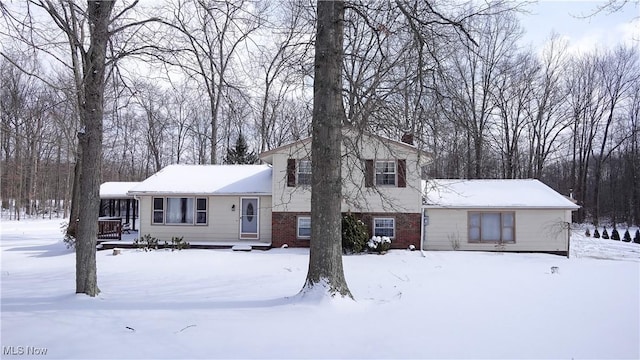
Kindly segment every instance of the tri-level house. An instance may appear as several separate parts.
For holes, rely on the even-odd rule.
[[[181,237],[193,244],[219,246],[239,244],[278,247],[285,245],[296,247],[309,247],[311,232],[310,200],[311,196],[311,137],[261,153],[260,158],[266,165],[170,165],[129,190],[128,195],[136,197],[140,204],[140,233],[150,235],[164,241],[170,241],[173,236]],[[428,159],[427,154],[418,150],[406,136],[404,142],[366,133],[357,133],[353,130],[343,130],[342,161],[343,193],[335,196],[342,196],[342,212],[354,214],[366,224],[371,235],[390,236],[394,248],[405,248],[410,245],[419,246],[421,231],[421,167]]]

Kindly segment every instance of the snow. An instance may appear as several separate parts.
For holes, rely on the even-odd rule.
[[[128,191],[139,184],[141,182],[106,182],[100,185],[100,199],[116,199],[121,198],[119,199],[130,197],[126,195]]]
[[[426,207],[467,208],[477,207],[500,208],[544,208],[577,209],[577,205],[538,180],[532,179],[470,180],[448,179],[434,179],[427,181],[423,181],[423,191],[426,201]]]
[[[327,300],[314,290],[297,296],[304,283],[308,264],[308,250],[288,248],[246,252],[227,250],[138,251],[129,248],[114,256],[110,250],[97,252],[100,295],[95,298],[74,294],[75,255],[61,243],[60,220],[2,221],[1,225],[1,326],[3,359],[20,358],[5,352],[30,347],[47,349],[46,359],[197,358],[635,358],[640,358],[640,245],[585,237],[581,228],[572,233],[572,258],[551,255],[447,251],[421,253],[416,251],[393,250],[384,255],[354,255],[343,257],[346,280],[356,301],[343,299]]]
[[[129,195],[166,194],[181,194],[185,195],[202,194],[228,195],[233,194],[271,195],[272,171],[270,165],[169,165],[130,190]]]

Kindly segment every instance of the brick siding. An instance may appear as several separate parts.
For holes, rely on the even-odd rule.
[[[368,229],[370,237],[373,232],[373,219],[378,217],[383,218],[395,218],[395,238],[392,242],[392,249],[405,249],[412,245],[419,249],[420,243],[420,235],[421,217],[420,213],[352,213],[365,223]],[[278,212],[272,212],[272,247],[281,247],[284,243],[291,247],[309,247],[309,239],[297,239],[297,216],[310,216],[310,213]]]

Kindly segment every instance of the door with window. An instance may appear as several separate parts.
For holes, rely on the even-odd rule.
[[[259,239],[259,198],[241,198],[241,207],[240,230],[240,239]]]

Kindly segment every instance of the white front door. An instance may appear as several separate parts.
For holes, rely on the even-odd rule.
[[[240,239],[259,239],[259,198],[241,198],[241,207],[240,230]]]

